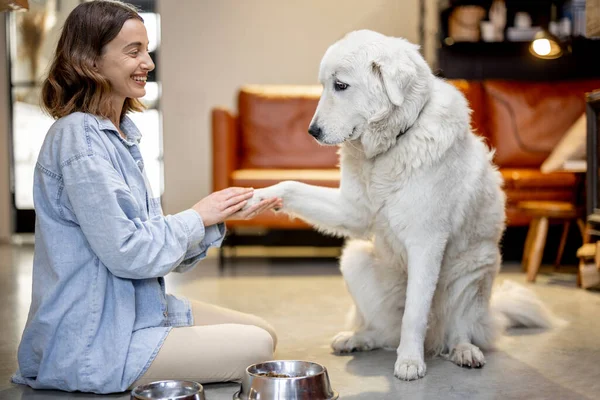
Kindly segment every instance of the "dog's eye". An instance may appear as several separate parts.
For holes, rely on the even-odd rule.
[[[334,84],[334,89],[337,91],[341,91],[345,90],[350,86],[347,84],[339,81],[335,81]]]

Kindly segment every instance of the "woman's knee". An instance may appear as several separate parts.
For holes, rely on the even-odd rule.
[[[248,346],[250,350],[250,358],[255,359],[254,363],[263,362],[268,360],[272,360],[274,356],[275,344],[274,334],[258,326],[246,326],[246,340],[252,345]]]
[[[255,325],[260,328],[261,328],[269,334],[271,338],[272,342],[272,351],[275,351],[278,341],[277,335],[275,329],[265,320],[259,317],[255,317],[258,319],[258,323]]]
[[[275,351],[277,344],[278,340],[276,332],[272,325],[264,319],[256,315],[252,314],[248,314],[244,313],[245,317],[241,323],[243,324],[260,328],[269,334],[272,341],[272,351]]]
[[[265,362],[274,359],[274,350],[273,339],[269,332],[262,328],[254,325],[239,325],[236,327],[243,338],[244,342],[244,350],[238,354],[237,366],[231,373],[231,380],[241,380],[243,377],[248,366],[259,363]]]

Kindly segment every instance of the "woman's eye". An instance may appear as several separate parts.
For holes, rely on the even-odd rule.
[[[345,90],[350,86],[347,84],[339,81],[335,81],[334,84],[334,89],[337,91],[341,91]]]
[[[135,56],[137,56],[139,52],[138,50],[135,50],[131,52],[130,51],[130,55]]]

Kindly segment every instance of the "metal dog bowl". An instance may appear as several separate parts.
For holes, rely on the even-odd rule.
[[[137,386],[132,390],[130,399],[135,400],[205,400],[204,388],[199,383],[191,381],[171,380],[150,382],[149,384]]]
[[[247,369],[239,390],[234,396],[233,400],[334,400],[338,398],[338,393],[332,390],[327,370],[324,366],[312,362],[292,360],[279,360],[250,365]]]

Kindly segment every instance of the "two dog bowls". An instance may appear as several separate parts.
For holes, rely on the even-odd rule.
[[[254,364],[248,367],[241,384],[240,390],[232,396],[234,400],[338,400],[338,394],[331,387],[327,369],[323,366],[312,362],[292,360],[280,360]],[[202,385],[196,382],[171,380],[155,382],[135,388],[131,393],[131,400],[206,400]]]

